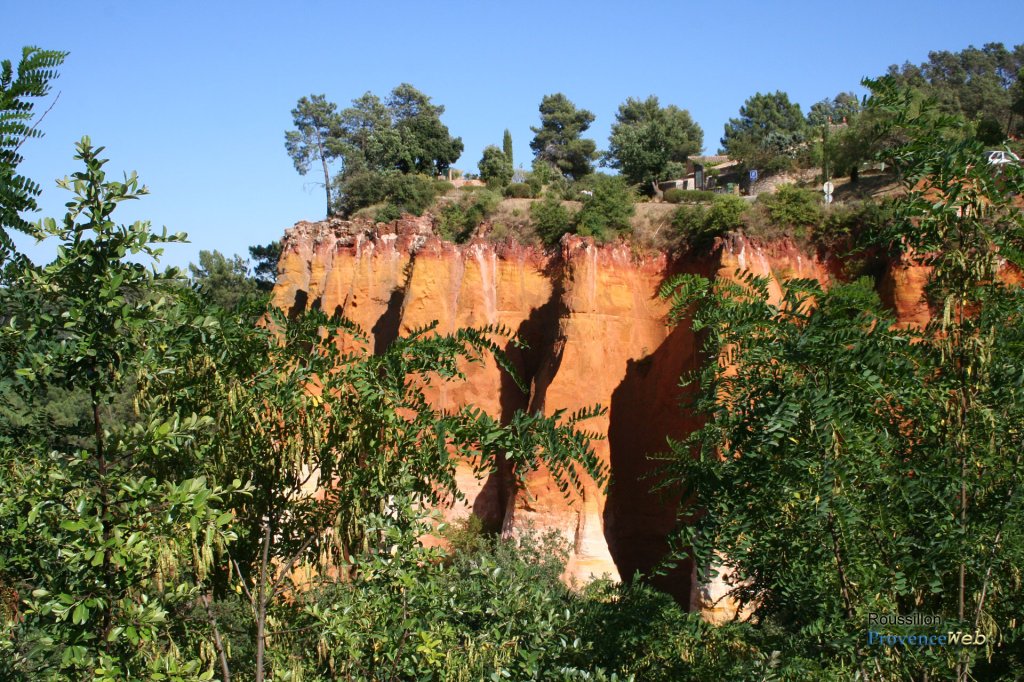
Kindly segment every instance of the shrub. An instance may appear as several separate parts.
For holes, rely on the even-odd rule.
[[[454,189],[454,185],[450,182],[439,178],[434,180],[435,186],[435,194],[438,196],[443,196]]]
[[[393,206],[385,213],[390,216],[404,212],[420,215],[433,204],[436,197],[450,184],[425,175],[408,175],[391,172],[383,173],[366,171],[353,173],[336,181],[339,197],[336,208],[344,215],[350,215],[362,208],[375,204],[385,202]]]
[[[434,177],[418,175],[396,175],[391,177],[387,185],[387,192],[391,202],[403,211],[416,215],[420,215],[432,205],[437,195],[437,188]]]
[[[483,188],[475,188],[470,192],[460,192],[461,196],[454,202],[446,204],[441,208],[438,226],[438,233],[442,238],[459,243],[467,241],[483,220],[494,212],[501,200],[500,196],[494,192]]]
[[[699,247],[709,245],[715,238],[725,233],[743,227],[748,209],[748,203],[736,195],[716,195],[710,206],[702,204],[684,204],[678,208],[673,219],[673,226],[690,247]]]
[[[387,202],[389,203],[379,204],[373,215],[373,218],[375,222],[387,223],[396,220],[401,217],[402,211],[400,207],[393,203]]]
[[[577,217],[577,233],[586,236],[593,236],[600,241],[606,241],[615,237],[618,232],[628,230],[630,226],[630,219],[634,213],[635,190],[622,176],[594,175],[592,181],[592,194],[583,197],[583,207]]]
[[[536,194],[533,187],[526,183],[515,183],[507,186],[504,191],[505,196],[511,198],[532,198],[536,196]]]
[[[334,182],[336,190],[336,201],[335,210],[342,215],[351,215],[360,209],[383,202],[387,197],[386,180],[384,174],[367,171],[363,171],[337,177]]]
[[[548,195],[542,200],[532,204],[530,210],[530,216],[537,233],[545,244],[552,245],[558,242],[562,236],[572,230],[572,216],[568,210],[556,196]]]
[[[744,218],[749,206],[745,200],[735,195],[723,194],[714,197],[707,215],[708,221],[707,226],[709,230],[719,234],[737,229],[743,226]]]
[[[757,201],[766,207],[771,222],[777,226],[784,227],[795,227],[816,225],[821,221],[822,211],[816,192],[787,184],[779,187],[774,193],[761,195]]]
[[[663,198],[665,202],[674,204],[687,203],[708,202],[713,201],[716,196],[720,196],[713,192],[698,190],[687,190],[675,188],[664,191]]]

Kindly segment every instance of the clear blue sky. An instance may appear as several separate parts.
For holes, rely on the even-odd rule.
[[[844,90],[858,91],[861,77],[879,75],[892,63],[925,61],[928,51],[1002,42],[1009,46],[1024,42],[1024,3],[1019,0],[960,2],[838,1],[733,2],[651,1],[639,3],[531,1],[260,2],[37,2],[9,2],[0,13],[0,58],[17,59],[22,45],[34,45],[71,52],[53,89],[61,97],[41,126],[47,137],[27,143],[24,173],[44,184],[43,215],[61,216],[65,195],[52,181],[75,170],[72,144],[85,133],[107,148],[110,172],[137,170],[152,194],[120,214],[123,221],[145,218],[190,235],[190,245],[170,248],[164,262],[184,266],[205,248],[246,255],[248,245],[276,240],[295,221],[323,217],[324,191],[296,173],[282,145],[298,97],[321,92],[341,106],[368,90],[383,96],[402,81],[411,83],[447,108],[442,120],[466,145],[457,167],[474,172],[484,146],[499,143],[506,127],[513,135],[516,163],[529,167],[530,126],[538,123],[537,107],[543,95],[560,91],[597,116],[591,134],[604,149],[617,106],[629,96],[658,95],[662,102],[688,109],[705,131],[705,149],[716,151],[724,124],[754,92],[784,90],[803,107]],[[46,259],[51,250],[33,246],[27,250],[37,261]]]

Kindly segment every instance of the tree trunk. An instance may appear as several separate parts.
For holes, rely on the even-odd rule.
[[[267,595],[267,586],[269,563],[269,549],[271,534],[271,527],[267,522],[264,532],[263,545],[260,569],[260,580],[256,600],[256,639],[255,682],[264,682],[265,678],[264,664],[265,654],[265,639]]]
[[[208,592],[201,597],[214,637],[214,646],[217,653],[221,668],[222,674],[222,682],[231,682],[231,676],[230,669],[222,639],[215,616],[211,607],[211,597]]]
[[[330,183],[329,172],[327,162],[323,155],[322,149],[321,151],[321,159],[324,176],[324,182],[326,197],[327,210],[326,214],[329,218],[332,214]]]

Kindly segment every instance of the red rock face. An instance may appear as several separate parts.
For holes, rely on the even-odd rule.
[[[378,226],[335,220],[298,224],[286,232],[274,300],[279,307],[296,313],[311,307],[344,314],[368,331],[373,351],[382,351],[394,338],[437,320],[440,333],[468,326],[503,325],[528,342],[528,350],[507,349],[529,389],[524,391],[492,361],[466,366],[468,381],[429,387],[430,398],[441,409],[473,404],[504,420],[520,409],[569,412],[599,404],[609,411],[585,426],[606,436],[593,447],[611,471],[612,481],[605,491],[586,479],[582,494],[565,498],[545,471],[533,473],[523,486],[515,486],[512,472],[503,469],[481,481],[466,466],[458,476],[466,501],[444,511],[450,520],[475,512],[490,529],[512,534],[528,527],[558,530],[573,548],[565,577],[581,581],[604,575],[617,579],[648,571],[665,555],[666,538],[675,522],[676,502],[650,492],[655,467],[647,455],[666,451],[666,437],[681,438],[700,426],[700,417],[683,410],[679,377],[700,363],[699,343],[688,326],[671,327],[667,321],[668,306],[656,296],[661,283],[676,273],[687,272],[732,279],[741,269],[772,277],[771,297],[781,297],[783,280],[793,277],[814,278],[828,285],[840,265],[787,242],[757,245],[741,237],[725,241],[713,252],[674,258],[662,253],[638,253],[623,243],[599,246],[585,238],[566,236],[559,250],[547,251],[522,245],[475,242],[459,246],[442,242],[434,236],[429,216]],[[710,605],[721,585],[692,590],[690,565],[660,580],[660,586],[714,618],[723,607]],[[901,321],[917,321],[923,283],[893,276],[891,287]]]

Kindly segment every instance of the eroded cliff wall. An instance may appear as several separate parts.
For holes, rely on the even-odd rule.
[[[681,271],[731,279],[739,269],[773,277],[772,297],[782,296],[779,282],[791,277],[811,277],[827,284],[841,269],[838,263],[785,242],[757,245],[741,238],[727,240],[712,251],[673,258],[663,252],[642,253],[623,243],[597,246],[591,240],[568,235],[557,250],[479,241],[457,246],[435,238],[429,216],[373,226],[335,220],[298,224],[287,231],[273,300],[281,308],[295,312],[311,307],[342,313],[369,331],[373,348],[379,352],[396,337],[436,320],[442,333],[466,326],[501,324],[522,336],[529,349],[507,349],[530,390],[524,391],[492,362],[467,366],[468,381],[434,388],[430,397],[439,407],[454,408],[470,403],[507,420],[516,410],[569,411],[600,404],[609,410],[586,427],[607,436],[593,445],[612,473],[611,483],[604,492],[588,480],[582,494],[566,500],[544,471],[531,475],[524,486],[516,487],[508,470],[478,481],[467,467],[458,477],[468,502],[445,511],[450,519],[476,512],[489,528],[511,534],[528,526],[557,529],[572,545],[567,577],[583,581],[598,575],[624,579],[654,566],[663,556],[677,505],[650,491],[653,466],[647,455],[665,450],[666,437],[681,438],[700,426],[700,420],[681,406],[680,375],[697,367],[699,344],[689,327],[668,325],[668,306],[656,295],[664,280]],[[883,287],[898,312],[914,323],[920,315],[920,278],[893,265]],[[661,587],[708,610],[721,586],[692,591],[690,567],[682,566],[676,574],[661,578]]]

